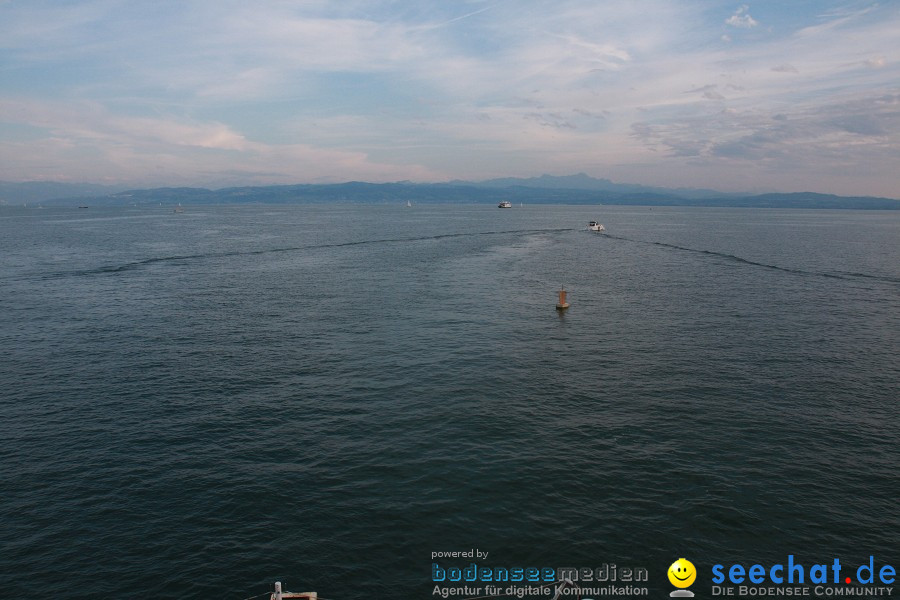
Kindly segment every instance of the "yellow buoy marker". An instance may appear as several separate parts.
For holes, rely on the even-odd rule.
[[[568,308],[569,304],[567,301],[567,293],[563,286],[558,292],[559,296],[558,304],[557,302],[556,307],[557,310],[564,310]]]

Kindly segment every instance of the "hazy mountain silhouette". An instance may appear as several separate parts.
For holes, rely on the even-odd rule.
[[[0,203],[11,205],[40,202],[49,206],[67,206],[88,205],[101,206],[256,203],[406,203],[496,203],[504,199],[514,203],[545,204],[602,204],[668,206],[724,206],[769,208],[900,209],[900,200],[872,197],[849,197],[808,192],[793,193],[731,194],[702,189],[673,189],[614,183],[607,179],[597,179],[581,173],[569,176],[543,176],[532,178],[506,178],[477,182],[457,181],[421,184],[407,182],[383,183],[350,182],[337,184],[307,184],[233,187],[218,189],[183,187],[164,187],[148,189],[124,190],[110,186],[45,182],[13,183],[0,182]]]

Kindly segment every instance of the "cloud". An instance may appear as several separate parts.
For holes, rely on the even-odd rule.
[[[49,102],[32,102],[0,100],[0,112],[15,117],[18,122],[45,129],[57,139],[67,139],[73,142],[110,142],[116,144],[127,144],[166,145],[226,150],[241,150],[247,147],[247,140],[224,124],[215,122],[193,123],[166,117],[151,118],[116,116],[99,104],[83,102],[74,105]]]
[[[527,113],[525,118],[534,120],[544,127],[549,127],[559,129],[576,129],[575,125],[574,125],[564,117],[557,113]]]
[[[673,157],[697,157],[721,168],[739,164],[751,165],[772,175],[790,172],[815,172],[830,178],[839,172],[845,175],[856,168],[869,173],[888,168],[890,149],[898,147],[896,141],[900,135],[900,94],[862,97],[854,100],[815,106],[798,106],[782,113],[770,115],[758,110],[724,111],[712,117],[698,118],[665,124],[639,122],[632,125],[632,136],[646,144]]]
[[[825,124],[836,128],[843,131],[865,137],[881,137],[886,135],[890,131],[888,128],[891,124],[889,119],[885,119],[884,115],[860,114],[841,114],[826,121]]]
[[[587,117],[591,119],[602,120],[607,120],[608,116],[608,111],[593,111],[580,108],[574,108],[573,111],[575,113]]]
[[[774,72],[783,73],[799,73],[797,68],[789,64],[784,64],[772,68],[771,70]]]
[[[474,16],[489,10],[493,7],[488,6],[487,7],[458,16],[449,19],[443,22],[429,25],[424,28],[428,29],[434,29],[447,26]]]
[[[48,136],[38,143],[0,141],[0,156],[16,157],[0,166],[0,179],[15,179],[22,163],[35,160],[72,169],[85,155],[92,158],[80,171],[83,177],[98,178],[110,172],[119,173],[121,181],[131,178],[159,184],[169,181],[196,181],[201,172],[204,185],[222,186],[225,174],[241,173],[247,182],[256,181],[257,174],[265,174],[260,183],[328,180],[327,173],[353,173],[356,177],[378,182],[403,179],[432,180],[442,174],[423,167],[408,165],[399,166],[372,160],[363,152],[332,149],[299,143],[271,144],[250,140],[221,123],[186,122],[173,117],[143,118],[118,117],[96,104],[68,104],[0,101],[0,113],[15,116],[19,122],[47,130]]]
[[[685,94],[699,94],[706,99],[715,100],[725,100],[726,98],[717,91],[718,85],[712,84],[686,91]]]
[[[749,15],[749,8],[747,5],[743,5],[738,8],[732,16],[725,20],[726,24],[736,28],[749,29],[758,25],[758,22]]]
[[[816,11],[772,5],[764,19],[779,25],[764,32],[745,4],[726,14],[735,5],[701,0],[596,3],[586,0],[456,3],[428,0],[416,3],[370,0],[288,2],[264,0],[251,4],[230,0],[137,4],[119,0],[84,0],[75,4],[35,0],[0,5],[0,57],[4,65],[0,133],[0,166],[6,177],[30,177],[52,163],[73,173],[96,171],[137,178],[141,169],[189,181],[191,171],[206,183],[216,174],[277,182],[322,177],[377,180],[524,174],[557,166],[560,173],[584,170],[600,176],[718,177],[725,166],[759,159],[761,169],[777,156],[817,172],[814,150],[830,157],[847,147],[848,161],[865,156],[869,168],[884,164],[877,152],[897,153],[899,134],[882,106],[867,118],[856,109],[868,99],[895,96],[900,78],[900,54],[896,42],[900,7],[891,3],[846,9],[835,0],[816,3]],[[867,183],[868,189],[895,187],[895,168],[884,167],[882,176]],[[799,150],[788,130],[810,144]]]

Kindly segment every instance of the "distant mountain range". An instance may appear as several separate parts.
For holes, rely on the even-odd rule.
[[[567,176],[544,175],[528,179],[508,178],[477,182],[457,181],[423,184],[403,182],[381,184],[358,182],[335,184],[309,184],[236,187],[217,189],[182,187],[127,190],[121,187],[47,182],[9,183],[0,181],[0,205],[40,204],[50,206],[103,206],[256,203],[323,203],[340,202],[363,203],[496,203],[504,199],[516,203],[543,204],[600,204],[666,206],[716,206],[778,208],[811,208],[900,210],[900,200],[874,197],[849,197],[815,193],[729,194],[707,189],[673,189],[614,183],[606,179],[598,179],[582,174]]]
[[[33,182],[14,183],[0,181],[0,205],[18,205],[43,202],[51,200],[70,198],[103,196],[123,191],[128,187],[122,186],[108,186],[85,183]]]
[[[528,178],[508,178],[494,179],[478,182],[453,181],[452,184],[490,188],[512,188],[521,187],[566,190],[582,190],[615,193],[620,194],[641,194],[674,195],[685,198],[706,198],[725,197],[733,195],[714,190],[685,188],[672,189],[666,188],[645,186],[636,184],[619,184],[604,178],[599,179],[591,177],[583,173],[574,175],[562,176],[542,175],[538,177]]]

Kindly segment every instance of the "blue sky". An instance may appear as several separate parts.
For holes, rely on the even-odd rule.
[[[227,185],[349,181],[438,181],[583,172],[615,181],[672,187],[708,187],[728,191],[800,191],[900,197],[900,2],[786,0],[740,3],[711,0],[554,0],[343,0],[339,1],[125,0],[0,0],[0,179],[104,182],[131,185]]]

